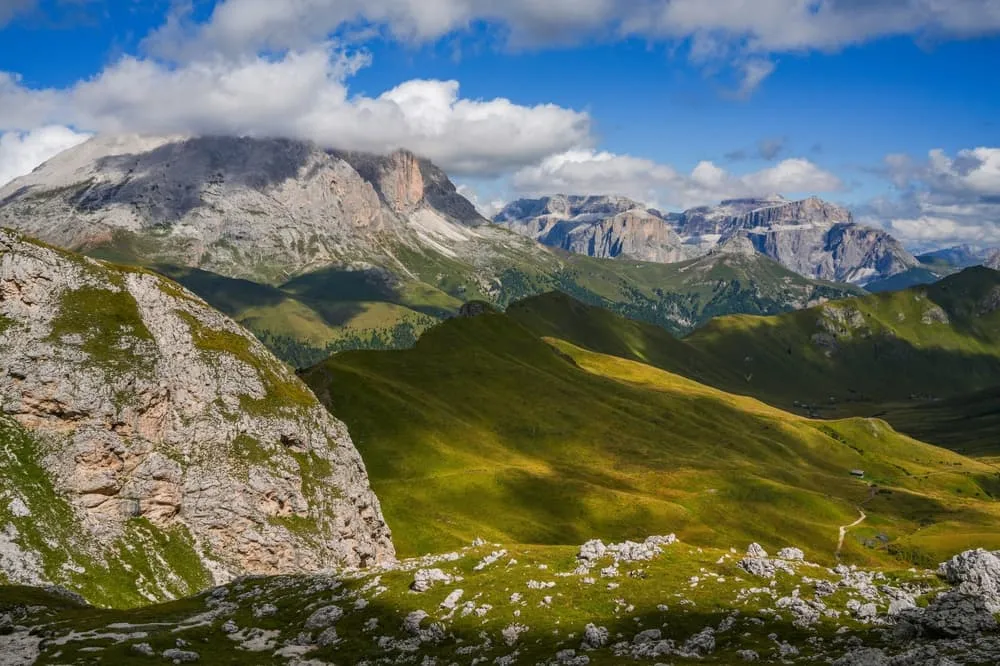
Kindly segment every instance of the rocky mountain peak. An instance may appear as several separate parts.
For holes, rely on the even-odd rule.
[[[593,216],[610,216],[631,211],[642,211],[658,218],[660,213],[626,197],[603,195],[573,195],[557,194],[535,199],[521,199],[511,202],[495,216],[494,221],[498,223],[510,222],[532,217],[550,216],[554,218],[565,219],[588,215]]]
[[[459,194],[455,186],[444,172],[428,160],[424,159],[405,149],[401,149],[386,155],[356,152],[331,151],[331,153],[351,165],[375,190],[392,211],[404,216],[413,214],[422,207],[430,207],[454,221],[469,226],[476,226],[488,222],[476,210],[473,204]]]
[[[729,199],[716,206],[702,206],[674,215],[666,215],[623,197],[558,196],[516,201],[508,205],[494,221],[545,244],[593,256],[626,258],[668,263],[696,257],[716,250],[745,255],[756,250],[806,277],[860,283],[897,274],[917,265],[916,259],[885,232],[856,226],[848,209],[813,196],[796,202],[779,195]]]
[[[545,244],[581,254],[603,258],[619,257],[668,263],[684,259],[681,241],[671,225],[658,211],[647,208],[631,199],[615,196],[598,196],[557,195],[538,199],[523,199],[510,203],[493,220],[520,234],[537,240]]]
[[[277,138],[98,136],[53,158],[32,173],[0,189],[0,223],[50,243],[75,250],[107,249],[105,256],[203,268],[224,275],[274,283],[303,272],[337,263],[348,264],[360,257],[369,264],[387,240],[419,247],[421,234],[462,236],[468,229],[486,222],[439,168],[407,151],[378,155],[329,151],[309,142]]]

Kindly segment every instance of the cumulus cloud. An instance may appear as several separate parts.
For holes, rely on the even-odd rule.
[[[744,51],[758,54],[813,49],[835,49],[886,36],[910,35],[971,36],[1000,31],[1000,4],[995,0],[759,0],[644,0],[621,2],[614,0],[505,0],[434,0],[298,0],[281,4],[268,0],[226,0],[217,5],[208,24],[184,27],[178,20],[150,41],[159,48],[177,53],[192,39],[230,53],[301,47],[350,23],[384,24],[398,39],[432,40],[464,28],[478,20],[502,23],[513,41],[532,44],[570,41],[597,34],[609,38],[642,37],[652,39],[694,40],[697,54],[724,52],[737,43]]]
[[[955,38],[1000,32],[1000,0],[664,0],[546,0],[433,0],[295,0],[287,3],[270,0],[224,0],[216,4],[207,22],[195,23],[182,11],[144,41],[148,53],[179,63],[200,58],[209,51],[232,59],[259,53],[303,49],[332,36],[345,41],[378,33],[412,43],[431,42],[485,23],[498,28],[488,32],[516,48],[571,44],[593,39],[611,41],[636,38],[686,49],[690,60],[709,71],[736,75],[738,83],[729,93],[740,100],[749,97],[777,68],[771,55],[818,50],[831,51],[885,37]]]
[[[722,199],[783,193],[821,193],[842,190],[843,184],[837,177],[805,159],[787,159],[767,169],[740,175],[733,174],[711,162],[702,161],[689,173],[682,173],[671,167],[644,158],[585,150],[578,150],[552,156],[537,165],[518,170],[511,179],[512,188],[521,195],[535,196],[555,193],[578,194],[613,194],[625,196],[657,206],[676,208],[684,208],[715,203]]]
[[[126,57],[93,78],[63,90],[27,90],[14,76],[0,76],[0,127],[25,128],[39,122],[64,124],[104,132],[229,134],[304,138],[337,148],[383,152],[405,147],[428,157],[456,174],[495,175],[590,142],[590,117],[584,113],[548,104],[522,106],[505,99],[477,100],[462,98],[456,81],[412,80],[374,97],[349,94],[348,79],[369,61],[365,54],[346,54],[326,45],[273,58],[254,56],[234,61],[216,58],[171,67],[152,60]]]
[[[883,173],[898,188],[898,196],[890,199],[880,199],[870,203],[863,212],[861,219],[884,226],[906,243],[918,250],[931,249],[963,243],[980,244],[1000,244],[1000,148],[979,147],[959,151],[952,157],[942,150],[931,150],[925,160],[917,160],[905,155],[890,155],[885,158]]]
[[[496,196],[485,196],[475,187],[471,185],[463,183],[459,183],[456,188],[458,193],[470,201],[482,216],[491,219],[505,207],[508,202],[504,198]]]
[[[79,133],[63,126],[48,126],[29,132],[9,132],[0,134],[0,187],[16,177],[27,174],[38,165],[65,150],[85,141],[90,135],[83,133]]]

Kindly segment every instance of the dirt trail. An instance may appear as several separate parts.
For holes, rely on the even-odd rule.
[[[863,522],[867,517],[863,510],[859,506],[858,510],[860,515],[859,519],[849,525],[841,526],[839,529],[839,534],[838,545],[834,556],[839,560],[847,530],[856,526]]]

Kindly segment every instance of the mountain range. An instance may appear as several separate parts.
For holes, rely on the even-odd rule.
[[[286,361],[303,368],[340,349],[409,346],[424,329],[457,312],[464,301],[482,299],[502,307],[519,298],[558,289],[584,301],[661,325],[682,334],[722,312],[775,313],[858,292],[850,286],[807,278],[773,264],[739,237],[685,262],[667,263],[612,260],[551,249],[482,218],[440,169],[404,150],[385,156],[326,150],[305,142],[252,138],[99,136],[53,158],[28,175],[0,188],[0,223],[52,244],[116,262],[151,267],[177,280],[250,329]],[[618,246],[617,232],[660,217],[652,210],[637,218],[627,211],[609,230],[608,243]],[[690,254],[685,250],[656,260],[682,259]],[[629,207],[624,199],[601,210]],[[665,238],[676,239],[676,233],[664,227]]]
[[[668,263],[703,255],[714,250],[761,253],[804,277],[862,285],[896,275],[918,266],[917,260],[886,232],[854,224],[850,211],[815,198],[791,202],[779,196],[724,201],[718,207],[700,207],[677,214],[664,214],[622,197],[592,196],[557,196],[531,200],[519,200],[507,205],[494,219],[498,224],[548,245],[596,257],[612,257]]]
[[[549,226],[556,249],[484,220],[433,165],[405,151],[385,156],[339,152],[277,139],[100,137],[57,157],[0,194],[0,234],[0,663],[370,663],[612,664],[621,662],[904,664],[996,663],[1000,656],[1000,472],[1000,272],[972,266],[930,284],[884,293],[808,278],[770,258],[861,274],[897,257],[891,240],[842,219],[842,210],[820,201],[743,200],[671,217],[621,199],[568,201],[559,211],[591,221]],[[398,350],[345,350],[347,336],[380,335],[391,325]],[[642,262],[627,254],[677,244],[682,254]],[[543,218],[552,202],[521,211]]]

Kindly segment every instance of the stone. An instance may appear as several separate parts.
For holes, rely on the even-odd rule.
[[[683,650],[684,653],[696,655],[705,655],[710,654],[715,651],[716,643],[715,630],[709,627],[691,637],[684,643]]]
[[[503,629],[501,633],[504,643],[509,647],[514,646],[519,640],[520,636],[528,631],[528,627],[522,624],[516,623],[512,623]]]
[[[465,592],[461,589],[456,589],[449,594],[441,603],[441,608],[451,610],[455,608]]]
[[[773,562],[768,559],[749,557],[740,560],[738,566],[749,574],[757,577],[766,578],[774,578],[776,570]]]
[[[318,609],[311,614],[303,626],[304,630],[310,631],[331,626],[341,619],[344,614],[343,610],[339,607],[335,605],[330,605]]]
[[[746,553],[747,557],[751,558],[764,559],[768,558],[768,554],[763,547],[756,543],[752,543],[748,548]]]
[[[804,561],[804,554],[802,550],[792,547],[787,547],[781,549],[778,553],[778,558],[789,561]]]
[[[200,655],[196,652],[183,650],[175,648],[171,648],[163,651],[162,654],[163,658],[171,661],[176,664],[185,663],[193,663],[200,660]]]
[[[954,637],[973,635],[996,630],[998,625],[985,597],[968,595],[957,589],[940,594],[925,610],[921,617],[921,621],[924,627],[933,634]]]
[[[982,597],[987,607],[994,613],[1000,612],[1000,554],[982,549],[977,549],[964,552],[955,556],[940,566],[939,572],[963,594]]]
[[[650,630],[645,630],[635,635],[633,639],[633,643],[638,644],[659,641],[661,638],[662,632],[658,629],[648,629]]]
[[[889,666],[890,662],[883,650],[876,648],[864,648],[852,651],[833,662],[833,666]]]
[[[323,630],[318,637],[316,641],[316,644],[321,647],[329,647],[335,645],[340,642],[340,639],[337,631],[335,627],[331,626]]]
[[[605,544],[601,540],[595,539],[583,544],[580,548],[577,558],[586,562],[592,562],[603,557],[607,551]]]
[[[581,649],[588,650],[592,650],[601,648],[608,644],[609,636],[609,632],[607,628],[597,626],[589,622],[585,627],[583,637],[581,644]]]
[[[438,583],[449,584],[453,581],[453,577],[438,568],[432,568],[430,569],[420,569],[415,573],[413,581],[410,586],[411,591],[420,593],[425,592]]]

